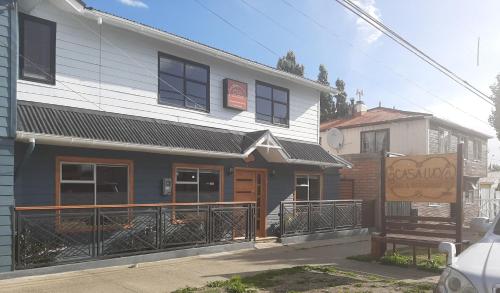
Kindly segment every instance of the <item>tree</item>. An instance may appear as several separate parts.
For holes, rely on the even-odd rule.
[[[336,113],[335,118],[346,118],[351,115],[350,114],[350,106],[348,103],[347,98],[347,94],[345,91],[345,83],[342,79],[337,79],[335,84],[338,91],[338,94],[335,95],[336,101]]]
[[[335,118],[336,107],[332,96],[330,92],[320,92],[320,122],[324,122]],[[330,84],[328,80],[328,73],[326,68],[322,63],[319,67],[318,79],[317,81],[321,84],[329,86]]]
[[[297,75],[303,77],[304,75],[304,66],[296,62],[296,58],[294,52],[290,50],[290,51],[287,52],[286,56],[280,57],[277,63],[277,69]]]
[[[489,118],[489,122],[491,126],[495,128],[498,140],[499,138],[500,140],[500,74],[498,74],[496,78],[497,80],[496,84],[492,85],[490,88],[493,94],[493,98],[495,105],[495,107],[491,114]]]

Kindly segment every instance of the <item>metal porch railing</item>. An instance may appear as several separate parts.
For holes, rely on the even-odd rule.
[[[363,202],[360,200],[322,200],[318,201],[282,201],[280,208],[280,223],[281,237],[293,236],[298,235],[354,229],[362,227],[362,206]]]
[[[241,203],[181,204],[142,204],[120,205],[42,207],[16,207],[15,212],[15,269],[22,269],[121,256],[155,252],[161,251],[255,240],[255,203],[251,202]]]

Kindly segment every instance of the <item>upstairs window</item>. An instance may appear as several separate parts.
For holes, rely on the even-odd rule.
[[[366,131],[361,133],[361,153],[372,153],[384,151],[389,151],[389,132],[388,128],[383,130],[371,131]]]
[[[289,126],[289,91],[286,89],[271,85],[260,82],[256,82],[256,120],[262,122],[285,126]]]
[[[55,62],[56,28],[56,23],[39,18],[24,14],[19,14],[19,65],[20,79],[50,84],[55,84]]]
[[[158,76],[159,92],[158,96],[160,105],[161,104],[210,112],[209,84],[209,68],[208,66],[160,53],[159,56],[159,71]]]

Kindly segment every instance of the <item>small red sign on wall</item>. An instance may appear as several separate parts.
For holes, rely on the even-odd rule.
[[[223,79],[223,93],[224,107],[239,110],[247,110],[248,91],[248,87],[246,83],[245,83],[230,79]]]

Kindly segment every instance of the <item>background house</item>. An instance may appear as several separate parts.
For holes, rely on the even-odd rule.
[[[352,163],[354,168],[342,170],[342,193],[345,198],[350,197],[368,199],[376,199],[380,197],[380,163],[382,150],[403,155],[420,155],[456,152],[458,143],[464,141],[464,155],[465,159],[464,178],[465,223],[479,214],[479,179],[487,174],[487,140],[492,137],[455,123],[436,117],[432,114],[406,111],[382,107],[373,108],[368,110],[362,102],[358,102],[354,107],[353,115],[349,118],[332,120],[321,124],[321,145],[332,154],[340,155]],[[411,208],[418,209],[419,215],[450,214],[450,208],[449,204],[429,203],[418,203]]]

